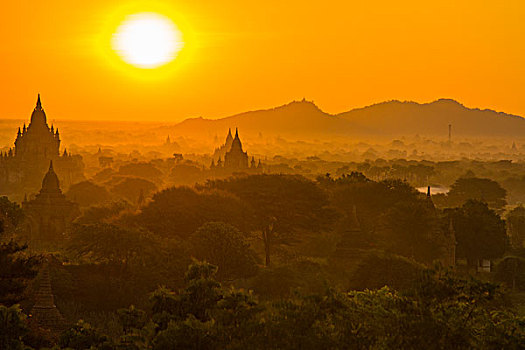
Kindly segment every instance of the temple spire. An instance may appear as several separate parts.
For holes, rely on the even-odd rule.
[[[47,257],[39,274],[39,286],[35,296],[34,294],[35,303],[31,311],[30,317],[41,327],[50,330],[53,334],[58,334],[64,329],[65,323],[63,316],[57,308],[54,302],[54,296],[52,290],[49,266],[49,259]]]
[[[29,125],[39,125],[39,127],[46,126],[47,126],[46,116],[41,102],[40,94],[38,94],[36,105],[32,113],[31,117],[31,121]]]
[[[427,190],[426,200],[428,208],[433,211],[435,210],[435,206],[432,199],[431,192],[431,187],[429,186],[428,185]]]
[[[235,138],[236,138],[240,137],[238,135],[238,128],[236,128]]]

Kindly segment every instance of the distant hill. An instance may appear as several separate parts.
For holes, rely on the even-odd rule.
[[[361,127],[373,130],[380,134],[429,135],[448,135],[448,124],[452,124],[453,130],[453,135],[462,136],[502,136],[525,137],[525,119],[521,117],[491,110],[469,109],[455,100],[447,99],[441,99],[430,103],[422,104],[411,102],[405,102],[395,101],[385,102],[339,114],[338,116],[353,123],[357,129]]]
[[[213,120],[202,118],[196,118],[188,119],[180,123],[175,126],[177,133],[182,134],[201,134],[204,132],[217,134],[221,136],[225,136],[228,129],[238,127],[243,135],[257,135],[259,132],[266,136],[270,135],[287,136],[312,137],[321,137],[337,133],[344,134],[351,134],[355,128],[349,120],[328,114],[319,109],[316,105],[311,102],[305,101],[295,101],[285,105],[271,109],[247,112],[224,118]]]
[[[453,100],[441,99],[434,102],[422,104],[411,102],[388,101],[334,115],[323,112],[312,101],[295,101],[285,105],[271,109],[247,112],[224,118],[214,120],[202,118],[187,119],[171,128],[180,135],[222,135],[230,128],[238,127],[244,135],[257,135],[259,132],[266,136],[270,135],[301,138],[308,137],[322,138],[338,136],[411,136],[418,134],[422,136],[446,136],[448,132],[448,125],[453,124],[453,137],[506,137],[519,138],[525,136],[525,118],[490,110],[470,109]]]

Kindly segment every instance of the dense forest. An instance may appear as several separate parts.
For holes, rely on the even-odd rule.
[[[92,180],[71,186],[67,193],[81,203],[81,214],[60,239],[34,243],[28,235],[22,208],[4,197],[1,201],[2,235],[0,274],[0,348],[121,349],[201,349],[288,348],[293,349],[390,348],[403,349],[436,348],[523,348],[525,343],[525,209],[519,205],[509,210],[506,191],[497,182],[469,174],[456,180],[447,194],[434,195],[418,192],[408,181],[390,178],[374,180],[355,170],[337,177],[327,174],[314,179],[292,174],[242,174],[203,181],[193,186],[166,186],[161,190],[141,185],[161,177],[162,172],[147,164],[122,166],[119,173],[144,173],[143,178],[121,175],[118,182]],[[52,287],[52,297],[60,313],[52,330],[44,328],[34,321],[31,312],[36,298],[48,284]],[[482,261],[489,261],[488,272]]]

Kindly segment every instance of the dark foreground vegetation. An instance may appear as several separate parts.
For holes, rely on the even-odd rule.
[[[0,260],[0,349],[46,348],[71,349],[455,349],[525,349],[525,208],[505,208],[505,193],[495,181],[480,185],[489,190],[480,196],[478,179],[467,177],[457,181],[449,194],[441,196],[443,206],[402,180],[372,180],[355,171],[336,178],[328,175],[312,180],[296,175],[242,175],[208,181],[193,187],[171,187],[155,193],[136,204],[108,199],[101,204],[86,206],[65,235],[54,240],[35,242],[27,235],[23,210],[6,199],[1,199],[2,240]],[[65,319],[57,331],[38,326],[31,313],[36,295],[46,283],[42,270],[48,271],[55,303]],[[483,261],[492,264],[486,270]]]
[[[114,332],[108,334],[107,330],[95,328],[82,320],[62,333],[58,340],[57,348],[86,349],[339,349],[493,349],[497,348],[522,349],[525,335],[525,318],[516,316],[508,307],[507,302],[496,285],[471,278],[460,278],[450,271],[439,268],[422,272],[410,287],[398,290],[385,287],[375,290],[343,292],[328,288],[323,293],[309,294],[298,293],[287,298],[262,302],[251,292],[221,285],[215,278],[217,267],[207,263],[193,263],[186,273],[185,286],[177,292],[161,287],[149,295],[149,308],[145,311],[132,306],[117,310]],[[18,307],[0,307],[2,322],[2,348],[41,347],[51,340],[30,332]]]

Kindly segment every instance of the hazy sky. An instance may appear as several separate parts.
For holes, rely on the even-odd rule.
[[[179,120],[192,116],[219,117],[249,110],[272,107],[305,97],[316,102],[324,111],[335,113],[389,99],[411,100],[426,102],[443,97],[454,98],[471,107],[489,108],[525,116],[525,55],[524,34],[525,2],[521,0],[388,1],[382,0],[354,1],[234,0],[184,0],[163,2],[98,0],[80,1],[62,0],[30,1],[3,1],[0,16],[0,118],[29,118],[39,91],[49,119]],[[154,10],[172,18],[182,29],[186,44],[179,60],[168,69],[156,72],[131,68],[107,53],[112,30],[129,13]]]

